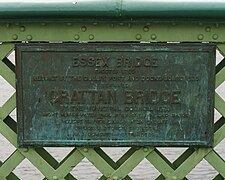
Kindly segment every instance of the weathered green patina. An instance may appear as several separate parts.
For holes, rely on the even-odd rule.
[[[18,44],[16,48],[17,76],[18,138],[20,146],[114,146],[212,146],[214,93],[215,46],[211,44],[151,44],[129,43],[99,43],[97,44]]]

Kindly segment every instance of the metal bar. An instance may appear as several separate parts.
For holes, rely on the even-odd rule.
[[[219,96],[216,92],[215,95],[215,108],[217,109],[219,113],[225,117],[225,108],[224,110],[225,103],[221,96]]]
[[[214,180],[224,180],[224,178],[219,174],[214,178],[212,179]]]
[[[166,177],[173,172],[174,172],[175,168],[173,168],[171,164],[169,164],[167,159],[165,157],[161,157],[160,153],[156,150],[152,151],[146,158],[164,177]]]
[[[214,133],[225,124],[225,118],[222,116],[214,125]]]
[[[0,121],[0,132],[11,144],[15,147],[17,147],[17,134],[2,121]]]
[[[121,17],[129,18],[140,17],[158,17],[162,18],[167,17],[173,18],[180,17],[186,17],[197,18],[195,17],[208,18],[212,17],[215,18],[225,18],[225,2],[221,0],[217,0],[213,1],[205,0],[206,1],[201,0],[191,1],[192,0],[179,1],[171,0],[167,1],[163,0],[159,1],[151,0],[145,1],[147,0],[134,1],[136,0],[112,0],[114,1],[102,0],[89,1],[81,0],[75,1],[69,0],[53,1],[49,0],[45,1],[21,1],[17,0],[5,1],[5,0],[0,2],[0,14],[1,18],[9,18],[46,17],[50,17],[54,16],[55,18],[72,16],[73,17],[110,17],[114,18]]]
[[[15,88],[15,73],[2,61],[0,61],[0,67],[1,71],[0,69],[0,74],[11,86]]]
[[[56,161],[54,157],[50,154],[43,148],[35,148],[35,150],[45,161],[55,169],[56,169],[58,168],[60,163],[57,162],[59,161]],[[75,178],[70,174],[68,174],[65,179],[68,180],[76,180],[76,178]],[[44,180],[47,180],[45,177]]]
[[[9,52],[12,52],[14,48],[14,44],[12,43],[3,43],[1,44],[0,45],[0,59],[2,60],[9,54],[11,53]]]
[[[4,120],[5,124],[7,124],[10,128],[12,130],[16,133],[17,133],[17,122],[12,118],[11,117],[9,114]]]
[[[216,74],[220,72],[219,71],[223,69],[225,66],[225,58],[223,58],[220,63],[216,66]]]
[[[3,120],[9,115],[7,114],[9,114],[15,109],[16,105],[16,94],[14,93],[7,101],[1,108],[0,106],[0,119]]]
[[[94,149],[90,148],[78,148],[79,151],[94,165],[104,176],[109,177],[111,173],[115,172],[114,171],[114,170],[101,156],[97,153],[96,153]]]
[[[167,177],[168,179],[172,179],[176,178],[179,179],[183,179],[197,164],[202,161],[202,159],[213,149],[209,148],[198,148],[200,149],[196,149],[195,152],[190,155],[176,170],[168,176]]]
[[[54,171],[55,173],[55,169],[42,158],[35,150],[30,148],[24,148],[26,149],[19,148],[21,149],[17,149],[36,167],[46,178],[51,179],[55,176]]]
[[[84,156],[76,149],[75,149],[71,151],[64,159],[60,164],[60,166],[56,169],[55,173],[55,177],[56,176],[60,179],[65,178],[75,166],[81,162],[84,158]]]
[[[205,158],[220,174],[221,175],[225,178],[225,162],[214,150],[210,152]]]
[[[98,154],[112,167],[115,169],[118,169],[120,166],[121,165],[138,149],[132,148],[131,148],[116,162],[114,162],[101,148],[97,148],[95,149]],[[104,180],[107,178],[104,176],[102,176],[98,179],[100,180]],[[128,176],[127,176],[123,179],[127,180],[131,180],[132,179]]]
[[[2,61],[15,73],[15,66],[6,56]]]
[[[110,177],[116,179],[116,178],[118,179],[122,179],[126,177],[142,160],[150,153],[155,149],[153,148],[142,148],[138,150],[131,156],[116,170],[112,173]]]
[[[40,23],[18,23],[0,24],[0,37],[1,41],[10,42],[26,41],[31,42],[41,42],[39,41],[47,42],[66,42],[70,41],[75,42],[123,42],[170,42],[225,42],[225,24],[207,23],[187,23],[189,24],[181,23],[161,23],[151,23],[151,21],[127,23],[121,22],[102,23],[92,22],[75,22],[66,20],[62,23],[46,23],[44,20]]]
[[[214,134],[214,147],[220,143],[225,137],[225,124],[223,124]]]
[[[17,150],[15,152],[11,154],[11,155],[3,164],[0,168],[0,174],[3,175],[5,176],[3,177],[7,177],[21,162],[26,158]]]

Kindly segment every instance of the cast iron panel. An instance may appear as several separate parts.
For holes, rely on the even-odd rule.
[[[33,146],[212,146],[213,132],[213,122],[215,71],[215,46],[209,43],[185,44],[181,43],[175,44],[165,44],[116,43],[104,43],[58,44],[16,44],[17,109],[18,117],[18,143],[20,147]]]

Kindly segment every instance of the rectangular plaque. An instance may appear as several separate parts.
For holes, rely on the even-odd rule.
[[[33,146],[212,146],[214,101],[215,67],[215,45],[208,43],[202,44],[198,43],[188,44],[182,43],[172,44],[162,43],[164,44],[152,43],[143,44],[137,43],[120,43],[42,44],[16,44],[16,62],[18,129],[18,143],[20,147]]]

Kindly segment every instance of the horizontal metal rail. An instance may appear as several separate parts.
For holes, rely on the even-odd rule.
[[[225,1],[221,0],[216,0],[212,1],[208,0],[183,0],[179,1],[175,0],[141,0],[137,1],[133,0],[97,0],[93,1],[81,0],[50,0],[42,1],[14,0],[4,0],[0,2],[0,20],[7,19],[24,19],[41,18],[46,17],[55,19],[62,18],[80,18],[84,17],[89,18],[110,18],[118,20],[125,19],[132,20],[132,18],[162,18],[169,19],[174,18],[205,19],[212,18],[219,21],[225,19]]]

